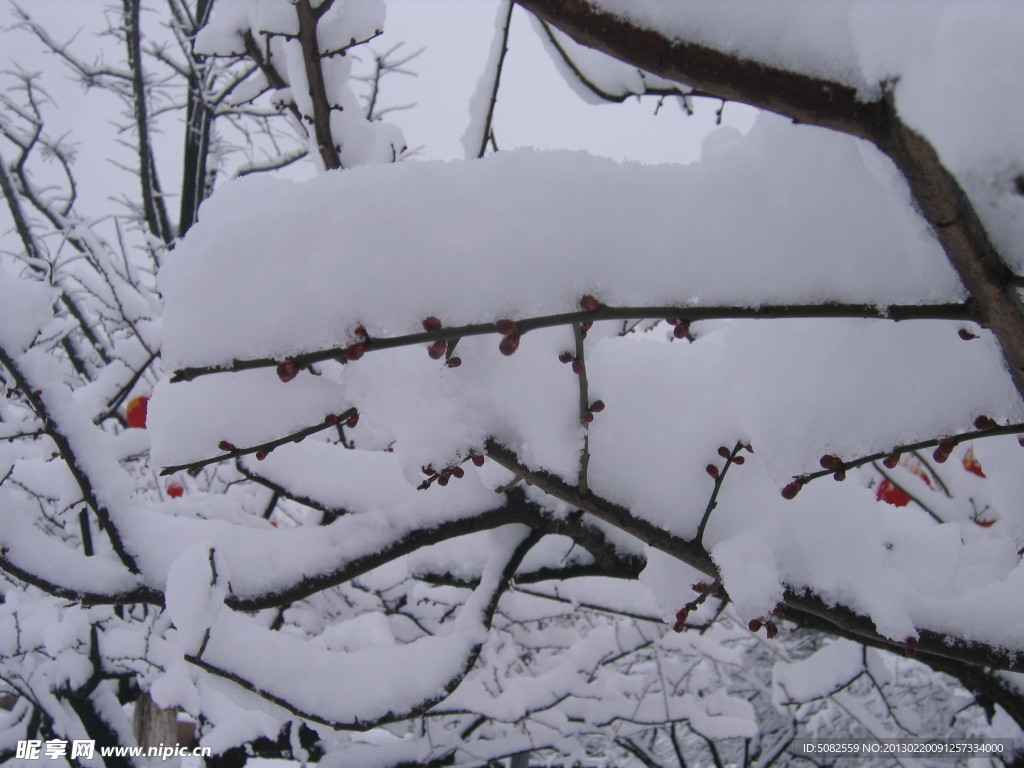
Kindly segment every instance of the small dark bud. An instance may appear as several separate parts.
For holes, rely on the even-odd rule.
[[[462,363],[461,357],[454,356],[449,358],[446,364],[449,368],[455,368],[459,367]]]
[[[677,339],[687,338],[689,335],[689,322],[681,321],[673,328],[673,336]]]
[[[505,336],[499,344],[499,351],[504,355],[509,356],[515,353],[519,346],[520,340],[518,333],[512,333]]]
[[[748,629],[752,632],[757,632],[761,629],[762,625],[762,621],[759,617],[748,621]]]
[[[323,422],[327,425],[336,425],[339,421],[339,415],[331,413],[326,415]]]
[[[446,340],[436,340],[429,345],[427,350],[429,356],[433,359],[439,359],[444,356],[447,346]]]
[[[826,454],[820,458],[819,462],[823,469],[834,470],[842,465],[842,460],[837,455],[831,454]]]
[[[588,424],[594,421],[594,415],[592,411],[588,410],[582,413],[581,418],[583,422]]]
[[[700,581],[691,586],[693,590],[698,593],[702,593],[707,590],[708,584],[704,581]]]
[[[574,360],[572,364],[572,369],[573,373],[577,374],[581,374],[584,370],[584,366],[582,362],[578,360]]]
[[[584,335],[593,327],[593,321],[586,321],[581,326],[581,330]]]
[[[803,484],[798,481],[793,481],[785,486],[781,491],[781,495],[788,500],[792,500],[800,491]]]
[[[358,342],[347,347],[345,351],[347,359],[350,361],[355,361],[361,358],[365,352],[365,346],[362,342]]]
[[[570,352],[566,351],[561,353],[558,358],[561,363],[566,364],[570,363],[574,361],[574,355]]]
[[[765,625],[766,631],[766,635],[768,639],[773,639],[777,636],[778,632],[778,627],[774,622],[769,620]]]
[[[944,463],[950,456],[954,446],[953,440],[948,439],[944,439],[939,441],[938,445],[933,453],[933,459],[938,463]]]
[[[358,424],[359,418],[359,414],[357,413],[351,416],[347,419],[345,423],[346,427],[350,428],[354,428]]]
[[[979,415],[974,421],[974,427],[980,431],[991,431],[997,427],[996,421],[985,415]]]
[[[451,469],[451,474],[456,478],[461,479],[465,473],[462,467],[456,466]]]
[[[963,340],[972,340],[978,338],[978,336],[969,330],[965,328],[961,328],[958,332],[959,337]]]
[[[589,312],[596,311],[600,305],[597,299],[593,296],[588,294],[582,297],[579,303],[580,308],[584,311]]]
[[[441,330],[442,326],[441,322],[437,317],[431,316],[426,318],[422,321],[422,325],[425,331],[430,332],[435,332]]]
[[[709,464],[706,468],[706,472],[713,478],[718,479],[720,475],[719,469],[713,464]]]
[[[288,382],[294,379],[297,375],[299,370],[293,361],[287,360],[280,363],[277,367],[277,375],[282,382]]]
[[[600,399],[593,402],[590,407],[590,410],[596,413],[602,412],[605,408],[605,403]]]
[[[834,481],[843,482],[846,478],[846,474],[845,470],[840,470],[835,472],[833,476]]]
[[[891,469],[895,468],[899,463],[901,457],[897,454],[892,454],[883,459],[883,464],[886,468]]]
[[[485,457],[480,455],[473,455],[472,460],[473,464],[478,467],[482,467],[485,462]]]
[[[738,455],[734,457],[733,458],[733,462],[734,464],[741,465],[745,463],[745,459],[742,455]]]
[[[729,459],[731,455],[730,451],[726,446],[721,446],[717,452],[722,458]]]
[[[437,483],[442,486],[446,486],[448,484],[450,476],[447,474],[441,474],[437,479]]]
[[[255,456],[258,461],[262,461],[269,455],[269,451],[265,450],[261,450],[256,452]]]
[[[355,334],[365,339],[369,339],[369,335],[364,325],[360,323],[355,330]]]
[[[513,321],[509,319],[501,319],[495,322],[495,327],[498,333],[504,336],[507,336],[516,332],[517,330],[517,324]]]
[[[225,452],[232,452],[236,450],[236,446],[228,441],[227,440],[223,440],[218,443],[219,449]]]
[[[432,465],[429,464],[420,468],[423,474],[429,476],[435,474],[435,471]]]

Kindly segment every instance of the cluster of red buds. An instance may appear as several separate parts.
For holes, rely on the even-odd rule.
[[[594,413],[599,413],[605,409],[605,403],[601,399],[593,401],[588,409],[584,410],[581,416],[583,422],[588,424],[594,421]]]
[[[499,344],[499,349],[501,353],[507,356],[513,355],[518,348],[520,342],[521,332],[516,322],[509,319],[501,319],[495,322],[495,330],[504,337]]]
[[[740,465],[745,464],[745,458],[741,455],[733,455],[733,452],[725,446],[720,446],[717,451],[718,455],[725,459],[729,463]],[[708,464],[705,471],[713,478],[717,480],[721,475],[720,469],[714,464]],[[752,453],[751,447],[745,445],[746,446],[742,446]]]
[[[583,362],[577,359],[571,352],[566,351],[559,354],[559,361],[564,364],[570,364],[571,362],[573,372],[578,375],[584,372],[584,367]]]
[[[673,331],[673,337],[677,339],[690,338],[690,322],[677,318],[669,318],[667,320],[668,324],[674,326]]]
[[[820,458],[819,462],[823,469],[833,472],[833,478],[837,481],[842,481],[846,479],[846,471],[842,468],[844,463],[841,458],[834,454],[825,454]]]
[[[778,634],[778,626],[771,617],[781,617],[782,613],[782,609],[781,605],[776,605],[772,611],[770,617],[759,617],[752,619],[748,622],[748,629],[752,632],[756,633],[764,626],[767,639],[774,639]]]
[[[948,460],[955,445],[954,441],[951,439],[943,439],[938,442],[938,444],[933,454],[933,459],[938,463],[943,463]]]

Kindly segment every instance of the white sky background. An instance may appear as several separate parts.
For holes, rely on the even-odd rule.
[[[516,8],[494,124],[499,149],[522,147],[582,149],[616,158],[644,162],[691,162],[699,158],[702,137],[713,127],[718,102],[695,99],[699,114],[689,118],[675,102],[667,102],[655,117],[656,98],[603,105],[586,104],[567,85],[543,47],[524,10]],[[469,121],[468,105],[487,58],[497,9],[497,0],[387,0],[388,13],[385,34],[372,44],[380,52],[401,41],[405,52],[425,49],[409,66],[417,76],[394,75],[385,79],[381,99],[384,106],[415,104],[411,109],[391,113],[387,117],[402,128],[410,148],[419,148],[418,159],[459,159],[465,153],[460,141]],[[82,150],[75,161],[87,213],[99,216],[112,211],[103,201],[136,182],[110,166],[114,160],[130,166],[136,161],[129,149],[107,140],[108,151],[97,152],[95,140],[102,133],[114,138],[110,122],[119,117],[120,106],[111,96],[95,91],[86,94],[70,80],[65,67],[54,56],[41,54],[39,44],[23,31],[8,28],[13,21],[9,5],[0,6],[0,23],[3,27],[0,68],[43,72],[43,82],[58,106],[46,116],[49,135],[67,134]],[[88,31],[104,27],[103,10],[108,4],[99,0],[30,0],[22,6],[48,27],[59,41],[78,35],[72,47],[82,58],[91,59],[102,45]],[[165,189],[175,190],[176,161],[180,152],[180,137],[167,131],[165,148],[172,161],[159,164]],[[725,108],[724,123],[746,130],[752,121],[752,110],[732,103]],[[122,51],[109,39],[109,62],[118,62]]]

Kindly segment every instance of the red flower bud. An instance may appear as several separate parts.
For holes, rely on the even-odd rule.
[[[582,413],[581,417],[583,422],[588,424],[594,421],[594,415],[591,410],[587,410]]]
[[[673,330],[673,336],[678,339],[689,337],[689,323],[680,320]]]
[[[985,415],[979,415],[974,422],[974,427],[980,431],[991,431],[997,427],[996,421]]]
[[[513,321],[509,319],[501,319],[496,321],[495,326],[497,332],[504,336],[507,336],[516,332],[517,330],[517,324]]]
[[[225,452],[232,452],[236,450],[236,446],[228,441],[227,440],[223,440],[218,443],[219,449]]]
[[[839,468],[842,464],[842,460],[837,455],[831,454],[826,454],[820,458],[819,462],[823,469],[832,470]]]
[[[572,371],[576,374],[580,374],[584,371],[584,366],[582,362],[578,360],[574,360],[572,364]]]
[[[449,358],[446,364],[449,368],[455,368],[459,367],[462,363],[461,357],[454,356]]]
[[[355,328],[355,334],[364,338],[367,339],[369,338],[369,334],[362,323]]]
[[[282,382],[289,382],[297,376],[299,369],[293,361],[287,360],[280,363],[277,367],[277,375]]]
[[[518,333],[511,333],[513,334],[506,335],[499,344],[499,349],[502,354],[508,356],[512,355],[518,348],[520,340]]]
[[[437,340],[428,345],[428,355],[433,359],[439,359],[444,356],[447,346],[447,342],[444,340]]]
[[[566,364],[574,361],[574,356],[571,352],[565,351],[567,352],[562,352],[559,356],[559,361],[564,364]]]
[[[447,474],[441,474],[437,479],[437,483],[442,486],[446,486],[448,484],[450,476]]]
[[[959,337],[964,340],[970,340],[978,338],[978,336],[969,330],[965,328],[961,328],[958,332]]]
[[[485,461],[485,457],[481,455],[474,455],[472,458],[472,462],[475,466],[480,467],[484,466]]]
[[[742,455],[738,455],[734,457],[733,458],[733,462],[734,464],[741,465],[745,463],[745,459]]]
[[[833,476],[833,480],[841,482],[846,479],[846,474],[845,470],[839,470]]]
[[[351,416],[347,419],[345,423],[348,428],[354,428],[358,424],[359,418],[359,414],[357,413]]]
[[[776,624],[772,621],[768,621],[765,626],[766,628],[766,635],[768,639],[773,639],[777,636],[778,632],[778,628]]]
[[[705,581],[699,581],[693,585],[692,584],[692,588],[695,592],[702,593],[706,590],[708,586]]]
[[[597,413],[602,412],[605,408],[605,403],[600,399],[593,402],[590,406],[590,411]]]
[[[451,474],[456,478],[461,479],[465,473],[462,467],[456,466],[451,469]]]
[[[593,325],[593,321],[589,321],[582,323],[581,328],[582,333],[585,334],[591,329]]]
[[[718,479],[720,475],[719,469],[713,464],[709,464],[706,468],[706,472],[713,478]]]
[[[589,312],[596,311],[600,305],[597,299],[589,294],[582,297],[579,303],[580,308],[584,311]]]
[[[933,459],[938,463],[944,463],[949,457],[953,449],[954,445],[953,441],[949,439],[944,439],[939,441],[938,445],[933,454]]]
[[[269,451],[265,450],[261,450],[256,452],[255,456],[258,461],[264,460],[268,455]]]
[[[757,632],[761,629],[762,625],[762,621],[759,617],[748,621],[748,629],[752,632]]]
[[[803,484],[798,481],[793,481],[788,484],[782,489],[781,494],[786,500],[792,500],[800,491]]]
[[[345,351],[347,359],[350,361],[355,361],[361,358],[365,351],[365,346],[361,341],[348,346]]]
[[[324,418],[324,423],[327,425],[333,425],[337,424],[339,420],[339,416],[336,414],[330,413],[332,414],[327,414]]]
[[[722,446],[718,448],[718,453],[722,458],[729,459],[731,455],[730,451],[726,446]]]
[[[422,325],[425,331],[430,332],[435,332],[441,330],[442,325],[440,320],[437,317],[431,316],[426,318],[422,321]]]
[[[899,454],[892,454],[883,459],[882,463],[886,468],[891,469],[895,468],[899,464],[900,458]]]

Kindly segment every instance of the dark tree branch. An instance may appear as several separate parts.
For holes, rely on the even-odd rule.
[[[538,329],[568,325],[572,323],[605,320],[625,320],[641,318],[684,319],[688,322],[717,319],[863,318],[898,321],[920,319],[968,321],[970,317],[969,304],[926,304],[881,306],[864,304],[827,303],[802,305],[720,306],[668,306],[622,307],[603,306],[593,311],[579,311],[527,318],[515,321],[520,333]],[[388,338],[376,337],[363,342],[363,351],[370,352],[443,340],[498,333],[494,322],[442,328],[438,331],[417,333]],[[234,359],[222,365],[188,367],[176,370],[171,381],[189,381],[204,375],[277,366],[282,361],[269,358]],[[314,363],[330,360],[346,360],[347,345],[296,354],[288,358],[301,368]]]
[[[476,663],[483,645],[482,641],[472,645],[461,667],[447,682],[438,693],[414,704],[371,720],[356,720],[352,722],[339,722],[331,721],[315,713],[301,711],[292,703],[268,691],[263,690],[239,675],[208,663],[198,656],[190,655],[185,657],[187,661],[212,674],[227,679],[267,700],[304,719],[326,725],[336,730],[367,731],[380,726],[421,716],[449,696],[460,684]],[[531,531],[505,558],[505,562],[494,589],[489,596],[483,612],[482,622],[484,629],[490,629],[500,598],[510,583],[517,568],[527,553],[544,534]]]
[[[98,517],[120,561],[133,574],[140,573],[134,557],[128,550],[106,507],[99,499],[94,490],[92,480],[88,475],[72,447],[70,439],[64,433],[46,405],[39,387],[25,375],[14,356],[0,346],[0,363],[9,371],[33,410],[42,423],[44,429],[65,461],[81,492],[83,499]]]
[[[172,243],[174,236],[156,173],[156,168],[151,145],[147,98],[148,90],[142,65],[140,16],[141,0],[123,0],[125,27],[124,33],[128,51],[128,60],[131,70],[135,125],[138,136],[139,170],[145,221],[151,234],[166,244]]]
[[[547,493],[619,528],[635,538],[676,558],[717,580],[720,576],[710,555],[698,542],[686,540],[635,515],[629,510],[590,493],[585,496],[562,479],[543,471],[526,468],[509,449],[492,440],[486,446],[487,456]],[[893,650],[903,650],[904,644],[879,635],[870,619],[832,601],[825,600],[810,592],[786,588],[783,603],[786,609],[786,617],[807,616],[820,629],[837,633],[846,632],[862,643],[870,643]],[[1016,652],[982,643],[959,640],[941,633],[921,628],[918,639],[918,658],[950,659],[977,665],[1010,671],[1024,671],[1024,659]]]
[[[900,121],[891,91],[885,88],[883,98],[864,102],[852,86],[774,67],[691,42],[670,38],[658,31],[640,27],[623,18],[601,10],[586,0],[518,0],[519,4],[573,37],[576,41],[648,71],[727,100],[741,102],[789,117],[799,122],[828,128],[872,142],[895,163],[908,183],[921,215],[927,220],[972,299],[972,318],[994,332],[1018,390],[1024,397],[1024,305],[1014,289],[1012,272],[993,246],[967,196],[954,176],[943,165],[929,141]]]
[[[307,117],[312,126],[316,143],[326,170],[341,169],[340,146],[333,136],[330,124],[331,110],[336,107],[328,101],[321,63],[321,54],[317,34],[317,25],[323,6],[314,11],[309,0],[298,0],[295,4],[299,25],[298,37],[302,50],[308,88],[313,107],[313,114]]]

